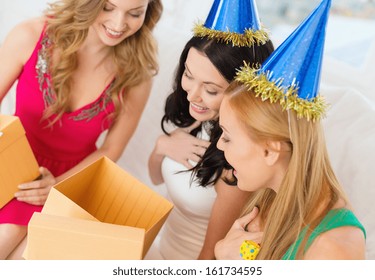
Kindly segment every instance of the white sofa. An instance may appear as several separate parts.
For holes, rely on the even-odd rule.
[[[375,20],[364,20],[331,16],[328,26],[325,57],[323,67],[321,90],[331,104],[331,108],[324,122],[328,147],[333,166],[350,199],[357,214],[367,230],[367,259],[375,259],[375,184],[372,176],[375,171],[375,92],[373,84],[375,80]],[[160,121],[163,113],[164,101],[171,88],[173,74],[181,51],[184,45],[191,36],[191,29],[195,21],[205,19],[212,1],[189,0],[163,0],[165,10],[161,21],[155,30],[155,34],[159,42],[160,56],[160,71],[154,82],[152,93],[136,132],[118,163],[148,185],[164,194],[163,186],[156,187],[152,185],[147,173],[147,160],[157,137],[161,132]],[[32,1],[22,0],[23,4],[8,0],[3,0],[0,4],[0,44],[8,30],[18,21],[33,15],[37,15],[44,7],[46,0]],[[290,26],[276,26],[271,30],[272,38],[277,46],[294,28]],[[14,96],[12,92],[4,101],[0,110],[4,113],[12,113],[14,108]]]

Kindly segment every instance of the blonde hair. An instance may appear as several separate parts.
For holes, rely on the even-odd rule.
[[[57,114],[55,121],[61,118],[62,114],[68,110],[68,104],[73,72],[76,70],[78,64],[77,57],[77,52],[87,36],[88,30],[104,7],[107,0],[63,0],[50,4],[46,12],[47,20],[47,26],[46,31],[51,43],[48,54],[52,55],[51,50],[55,48],[59,50],[59,61],[50,65],[50,71],[53,89],[56,95],[56,99],[47,109],[45,113],[45,117],[49,117],[53,114]],[[157,44],[151,32],[160,18],[163,8],[160,0],[150,0],[148,6],[145,17],[144,23],[140,29],[133,35],[112,48],[112,52],[113,60],[116,66],[115,82],[111,85],[110,92],[111,98],[115,106],[115,117],[119,112],[125,89],[133,87],[157,74],[158,70],[157,53]],[[51,56],[46,59],[51,62]]]
[[[261,219],[264,223],[264,233],[262,241],[262,246],[257,259],[281,259],[291,245],[296,241],[298,236],[304,227],[309,225],[309,230],[298,251],[297,258],[302,258],[304,246],[311,232],[340,197],[348,204],[346,197],[334,173],[329,160],[325,142],[323,129],[320,123],[299,119],[293,110],[283,111],[279,103],[272,103],[268,100],[263,102],[261,98],[255,96],[254,92],[248,90],[241,84],[234,81],[226,91],[229,95],[229,104],[239,119],[252,135],[255,136],[255,140],[261,142],[266,140],[287,142],[292,150],[288,167],[284,178],[277,194],[272,189],[264,189],[255,193],[244,210],[244,214],[250,212],[255,206],[259,207]]]

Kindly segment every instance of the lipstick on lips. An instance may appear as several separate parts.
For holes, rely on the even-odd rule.
[[[202,107],[197,105],[193,103],[190,103],[190,106],[194,112],[201,113],[199,114],[205,113],[210,109],[206,107]]]

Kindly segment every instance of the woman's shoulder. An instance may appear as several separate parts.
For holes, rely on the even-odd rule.
[[[365,259],[365,238],[363,232],[360,228],[353,226],[343,226],[332,229],[321,234],[315,239],[311,246],[308,250],[305,255],[305,259]]]
[[[306,259],[365,259],[365,235],[363,227],[356,217],[351,209],[347,207],[346,203],[340,200],[328,213],[325,218],[322,227],[327,229],[318,235],[307,252],[305,256]]]
[[[41,17],[26,20],[19,23],[10,31],[5,40],[4,44],[7,44],[14,52],[14,53],[18,55],[20,59],[24,61],[28,59],[36,44],[39,39],[45,23],[45,18]]]
[[[28,43],[33,40],[35,44],[38,39],[44,27],[46,21],[46,17],[37,17],[39,18],[34,18],[23,21],[19,23],[11,30],[10,35],[16,37],[20,40],[23,40],[24,43]]]

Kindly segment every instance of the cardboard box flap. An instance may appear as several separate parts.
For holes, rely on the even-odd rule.
[[[66,217],[54,216],[35,212],[31,220],[30,219],[27,247],[23,256],[27,259],[68,259],[72,260],[81,259],[141,259],[142,256],[145,231],[143,229],[114,225]]]
[[[90,190],[91,183],[94,179],[97,168],[100,163],[94,163],[91,168],[86,168],[77,173],[80,176],[74,175],[55,185],[51,190],[43,208],[42,212],[51,215],[63,216],[99,221],[82,206],[82,203]]]
[[[66,217],[70,217],[95,221],[99,221],[96,218],[83,209],[73,201],[67,198],[65,195],[53,188],[51,188],[48,198],[42,210],[42,213],[46,213],[50,215],[62,216]]]
[[[22,137],[25,133],[24,129],[18,117],[7,115],[1,115],[0,113],[0,153],[13,143],[17,141],[20,137]]]

